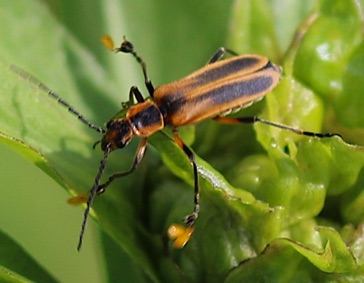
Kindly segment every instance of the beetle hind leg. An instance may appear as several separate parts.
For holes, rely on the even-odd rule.
[[[233,118],[229,117],[223,117],[220,116],[213,118],[216,121],[226,124],[250,123],[252,124],[255,123],[261,123],[278,128],[295,133],[301,135],[320,138],[328,138],[332,137],[337,136],[341,138],[340,134],[332,133],[320,133],[307,131],[282,124],[273,122],[260,118],[256,116],[246,117]]]

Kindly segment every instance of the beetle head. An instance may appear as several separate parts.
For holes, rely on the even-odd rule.
[[[120,148],[124,148],[131,140],[133,136],[133,132],[131,127],[130,124],[127,119],[123,118],[122,119],[118,119],[109,121],[107,124],[107,129],[101,141],[101,148],[104,152],[109,144],[111,150],[115,150]]]

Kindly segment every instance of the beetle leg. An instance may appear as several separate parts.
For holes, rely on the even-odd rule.
[[[138,148],[136,154],[135,158],[131,167],[128,171],[115,173],[109,177],[107,181],[99,186],[97,190],[97,194],[100,194],[104,192],[106,188],[107,187],[116,179],[130,174],[135,171],[138,166],[143,158],[145,154],[147,144],[147,140],[145,137],[140,143]]]
[[[209,59],[207,64],[209,64],[219,61],[224,55],[226,51],[224,47],[220,47],[210,59]]]
[[[332,133],[319,133],[307,131],[301,129],[295,128],[285,125],[278,123],[272,122],[268,120],[263,119],[256,116],[247,117],[233,118],[227,117],[223,117],[217,116],[219,117],[212,118],[216,121],[226,124],[248,123],[255,123],[257,122],[272,126],[278,128],[296,133],[297,134],[314,137],[323,138],[331,137],[335,136],[342,137],[338,134]]]
[[[207,64],[207,65],[213,63],[214,63],[220,60],[225,54],[225,53],[229,53],[234,56],[236,56],[239,54],[229,49],[222,47],[221,46],[209,60]]]
[[[129,101],[131,101],[133,105],[134,103],[133,95],[135,97],[138,103],[141,103],[145,101],[141,93],[137,87],[136,86],[132,86],[129,93]]]
[[[154,91],[154,87],[152,83],[147,74],[147,71],[146,64],[140,56],[135,52],[133,44],[131,42],[127,41],[125,37],[124,36],[124,40],[121,45],[117,50],[117,51],[127,53],[131,53],[133,57],[137,60],[137,62],[141,65],[143,73],[145,84],[151,97],[153,97]]]
[[[84,213],[84,219],[82,224],[79,238],[79,242],[77,248],[79,250],[81,249],[83,238],[86,228],[88,218],[95,196],[104,192],[106,187],[114,180],[117,178],[125,176],[133,172],[137,167],[143,158],[145,153],[147,142],[146,138],[140,142],[134,161],[130,170],[129,171],[116,173],[110,176],[107,181],[103,184],[99,185],[100,180],[104,171],[111,149],[109,145],[104,152],[104,157],[101,162],[97,176],[96,176],[94,184],[90,192],[89,196],[87,200],[86,209]]]
[[[173,129],[174,139],[177,144],[184,152],[187,156],[193,167],[194,179],[194,209],[192,214],[188,215],[184,218],[184,221],[189,227],[192,226],[196,219],[197,219],[200,208],[199,202],[200,196],[200,192],[198,178],[198,173],[197,166],[195,160],[195,156],[191,150],[182,140],[179,136],[177,130],[178,129]]]
[[[126,102],[122,102],[121,105],[123,109],[127,109],[131,107],[131,106],[135,104],[134,100],[134,96],[139,104],[145,101],[141,93],[137,87],[136,86],[132,86],[130,89],[129,94],[129,100]]]

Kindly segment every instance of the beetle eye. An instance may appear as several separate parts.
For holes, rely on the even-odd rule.
[[[106,128],[109,129],[112,122],[112,120],[109,120],[106,125]]]
[[[118,120],[112,120],[107,123],[107,131],[104,136],[101,142],[101,146],[102,150],[105,150],[107,145],[110,145],[112,150],[116,150],[116,149],[125,147],[130,141],[133,135],[133,132],[129,124],[126,120],[122,119]]]
[[[130,141],[132,137],[132,132],[130,127],[128,123],[120,123],[122,124],[118,124],[117,131],[117,135],[116,139],[117,145],[118,148],[122,148],[126,146]]]

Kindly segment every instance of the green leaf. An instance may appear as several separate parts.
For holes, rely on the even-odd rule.
[[[311,16],[311,20],[306,29],[300,37],[300,43],[294,65],[294,73],[296,77],[310,87],[318,94],[328,100],[328,106],[333,106],[339,123],[351,128],[359,127],[363,126],[362,119],[360,114],[362,107],[362,102],[360,89],[362,88],[363,74],[362,70],[363,65],[362,54],[362,33],[363,21],[361,12],[361,8],[358,1],[337,1],[319,0]]]
[[[352,278],[356,280],[363,280],[363,275],[355,270],[356,263],[351,253],[343,243],[339,234],[331,228],[318,227],[318,233],[323,237],[323,248],[309,247],[288,239],[276,239],[267,247],[261,256],[242,263],[242,264],[231,272],[225,282],[258,282],[266,280],[270,282],[294,282],[298,281],[313,282],[318,280],[321,282],[332,282],[331,280],[346,282]],[[310,267],[309,262],[313,264],[316,268]]]
[[[25,278],[13,272],[12,271],[1,266],[0,267],[0,278],[1,282],[8,283],[17,283],[32,282]]]
[[[4,233],[0,230],[0,278],[1,282],[30,282],[32,281],[37,282],[41,281],[46,282],[56,282],[56,280],[46,271],[28,254],[16,243],[11,239]],[[26,277],[27,279],[23,278]]]

